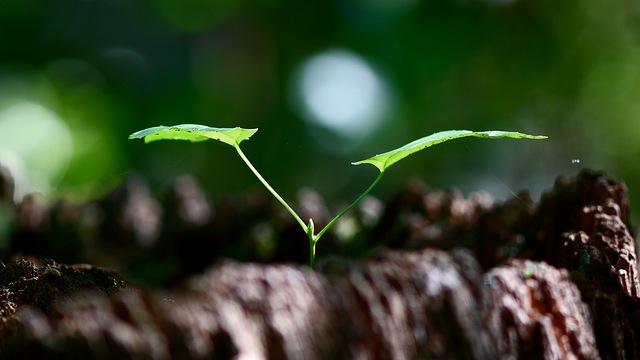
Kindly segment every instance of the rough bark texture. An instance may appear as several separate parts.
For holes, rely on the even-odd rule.
[[[636,246],[629,218],[629,205],[624,184],[598,174],[583,172],[575,179],[561,178],[557,181],[553,191],[543,199],[539,213],[568,214],[564,216],[547,217],[539,216],[541,228],[548,231],[541,233],[537,257],[557,266],[572,270],[572,279],[580,288],[583,299],[588,305],[594,315],[593,327],[597,336],[599,350],[605,359],[636,359],[640,355],[638,346],[640,333],[638,313],[640,306],[638,295],[638,270],[636,258]]]
[[[31,308],[22,312],[19,318],[18,334],[4,352],[7,359],[18,355],[33,358],[74,356],[91,359],[97,352],[106,358],[133,359],[145,358],[162,359],[180,358],[191,359],[223,358],[328,359],[406,359],[429,358],[488,359],[503,358],[598,358],[587,310],[567,273],[542,263],[516,260],[511,264],[496,268],[483,278],[476,262],[467,250],[455,250],[451,254],[438,250],[427,250],[422,252],[396,252],[358,266],[350,265],[326,275],[291,266],[252,265],[233,263],[220,265],[196,281],[186,293],[174,298],[147,295],[138,291],[125,292],[112,297],[92,295],[63,302],[48,312]]]
[[[581,300],[580,292],[572,282],[568,272],[552,267],[545,263],[526,260],[513,260],[510,264],[493,269],[485,277],[490,288],[491,308],[488,312],[490,328],[495,336],[498,352],[503,358],[570,359],[598,359],[599,357],[593,333],[591,329],[591,319],[587,307]]]
[[[421,184],[411,183],[384,207],[367,238],[381,246],[376,255],[360,261],[326,258],[315,273],[300,265],[273,265],[224,261],[194,279],[185,287],[164,293],[122,289],[126,284],[118,282],[117,291],[58,297],[47,302],[21,302],[15,283],[0,276],[4,325],[0,331],[1,358],[192,359],[226,358],[287,359],[497,359],[637,359],[639,326],[638,279],[634,238],[629,221],[629,209],[624,185],[599,173],[584,172],[573,178],[561,178],[537,205],[524,194],[500,205],[481,192],[465,198],[458,193],[430,191]],[[19,277],[44,282],[58,275],[46,266],[29,266],[35,275]],[[190,231],[176,230],[197,237],[205,230],[194,223]],[[273,227],[287,233],[287,221]],[[308,211],[322,213],[322,207],[308,206]],[[249,209],[270,208],[261,202]],[[356,219],[365,225],[363,209]],[[150,210],[153,203],[140,197]],[[200,224],[207,223],[205,214]]]

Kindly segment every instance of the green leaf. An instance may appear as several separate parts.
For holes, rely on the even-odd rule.
[[[212,139],[220,141],[237,148],[242,141],[250,138],[259,129],[248,129],[236,127],[234,128],[215,128],[202,125],[190,124],[182,124],[173,126],[157,126],[138,131],[130,135],[128,139],[144,139],[145,143],[160,140],[185,140],[193,142],[197,142]]]
[[[466,130],[451,130],[447,131],[438,132],[414,141],[394,150],[389,151],[381,154],[376,155],[370,158],[352,163],[354,165],[367,164],[371,164],[375,166],[382,172],[397,162],[410,155],[431,146],[451,140],[466,137],[475,137],[496,139],[501,138],[528,139],[546,139],[548,136],[537,136],[525,134],[517,132],[491,131],[474,132]]]

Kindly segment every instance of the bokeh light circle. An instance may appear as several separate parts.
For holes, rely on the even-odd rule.
[[[319,125],[337,134],[353,140],[364,138],[377,128],[388,113],[389,101],[389,95],[381,76],[364,60],[351,52],[345,50],[336,49],[326,51],[312,57],[302,65],[297,78],[297,89],[299,102],[306,120],[314,124]]]

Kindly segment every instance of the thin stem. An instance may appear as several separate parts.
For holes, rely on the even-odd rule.
[[[377,184],[381,179],[385,171],[381,171],[377,178],[374,181],[354,202],[347,207],[340,213],[333,218],[318,234],[314,236],[314,245],[323,234],[337,221],[345,214],[349,211],[361,201]]]
[[[310,252],[309,266],[313,271],[315,260],[315,251],[317,239],[316,239],[314,234],[315,230],[313,220],[309,218],[309,223],[307,229],[307,235],[309,240]]]
[[[313,270],[315,259],[315,251],[316,243],[325,232],[344,215],[359,203],[377,184],[381,179],[385,171],[382,171],[368,188],[352,203],[336,216],[316,235],[314,233],[315,231],[312,219],[309,220],[308,226],[293,209],[286,202],[269,184],[261,175],[241,150],[236,144],[235,148],[239,155],[258,179],[287,210],[295,219],[300,225],[308,237],[310,248],[310,266]]]
[[[272,194],[288,211],[296,220],[300,225],[305,232],[308,233],[308,227],[300,217],[272,187],[268,183],[260,174],[245,155],[242,151],[239,146],[234,146],[240,156],[254,174],[259,180]]]

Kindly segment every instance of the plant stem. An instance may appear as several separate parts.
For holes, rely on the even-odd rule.
[[[308,227],[300,217],[286,202],[269,184],[261,175],[252,164],[242,151],[239,146],[234,146],[240,156],[254,174],[259,180],[272,194],[288,211],[296,220],[300,225],[305,232],[308,233],[309,229]]]
[[[349,211],[363,199],[377,184],[381,179],[385,171],[381,171],[377,178],[374,181],[354,202],[347,207],[340,213],[333,218],[318,234],[314,236],[313,241],[314,248],[315,248],[315,244],[324,233],[338,220],[345,214]]]
[[[309,223],[307,229],[307,235],[309,240],[310,252],[309,266],[313,271],[315,260],[315,246],[317,241],[314,234],[315,230],[314,228],[314,224],[312,219],[309,219]]]
[[[377,184],[381,179],[384,173],[382,170],[377,177],[369,187],[352,203],[330,221],[318,234],[314,234],[315,230],[313,220],[309,219],[308,226],[300,217],[270,185],[261,175],[241,150],[239,146],[234,146],[239,155],[258,179],[287,210],[295,219],[300,225],[308,237],[310,248],[310,259],[309,263],[312,270],[315,262],[315,252],[316,244],[320,237],[344,215],[359,203]]]

